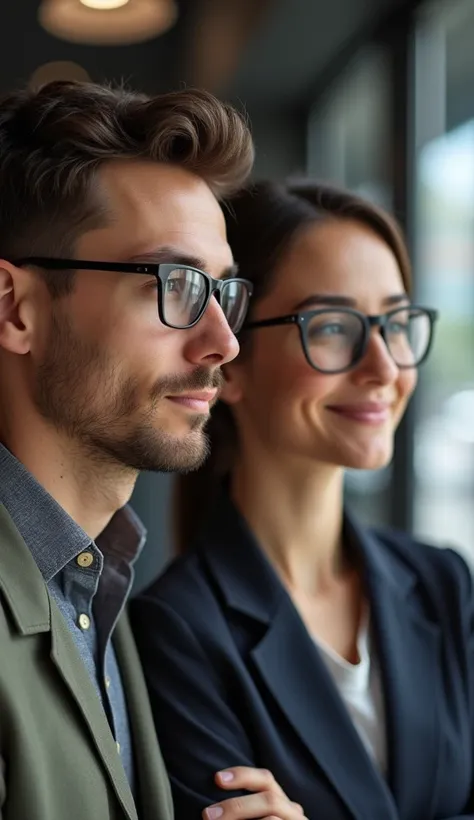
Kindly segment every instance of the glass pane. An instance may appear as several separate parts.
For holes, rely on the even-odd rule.
[[[308,154],[308,171],[311,176],[347,187],[390,210],[392,203],[390,116],[391,104],[391,86],[389,65],[385,49],[373,45],[356,56],[342,75],[312,109],[309,125]],[[381,471],[347,471],[346,487],[349,504],[356,509],[359,517],[373,525],[389,523],[391,467]]]
[[[418,299],[439,308],[442,314],[437,325],[433,353],[422,372],[417,400],[417,417],[415,443],[415,530],[417,535],[433,541],[458,547],[474,563],[474,97],[472,90],[474,79],[474,5],[471,1],[453,2],[427,6],[420,26],[418,55],[419,95],[423,108],[418,125],[416,267]]]
[[[312,109],[309,125],[308,172],[312,176],[345,186],[390,209],[392,201],[392,187],[390,175],[390,75],[386,52],[382,48],[373,46],[356,56],[343,74]]]

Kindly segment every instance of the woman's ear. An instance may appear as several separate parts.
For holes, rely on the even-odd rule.
[[[219,398],[229,405],[233,405],[241,401],[243,392],[242,387],[242,381],[243,375],[241,365],[234,363],[226,365],[222,368],[224,379],[222,388],[220,389]]]

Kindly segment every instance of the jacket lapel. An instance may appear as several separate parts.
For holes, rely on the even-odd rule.
[[[299,615],[274,570],[256,543],[246,524],[224,493],[214,520],[210,523],[202,540],[204,555],[229,607],[264,625],[263,636],[253,648],[252,658],[263,680],[296,732],[309,750],[355,818],[380,817],[392,820],[400,816],[423,817],[431,801],[439,754],[439,719],[436,694],[439,685],[440,645],[438,629],[428,621],[413,595],[417,585],[417,573],[400,558],[392,537],[389,545],[380,537],[359,527],[346,516],[346,534],[353,549],[358,552],[365,573],[371,611],[371,621],[384,688],[389,766],[388,779],[384,780],[370,760],[321,658]]]
[[[81,712],[90,732],[95,745],[110,778],[120,803],[128,818],[138,820],[133,798],[126,775],[117,750],[116,744],[104,711],[94,686],[77,650],[69,630],[55,602],[51,599],[51,622],[52,646],[51,657]]]
[[[380,817],[394,820],[397,816],[392,798],[386,785],[368,756],[337,691],[320,657],[297,612],[291,603],[281,606],[265,636],[252,653],[257,667],[270,690],[290,722],[355,818]]]
[[[389,762],[389,780],[400,817],[424,817],[432,799],[440,748],[439,731],[440,725],[438,691],[440,685],[441,653],[439,629],[430,622],[415,603],[413,594],[417,585],[417,574],[398,558],[396,547],[386,548],[382,537],[357,529],[351,524],[363,553],[372,612],[372,618],[385,692]],[[416,552],[410,557],[416,562]]]
[[[325,666],[297,611],[272,567],[255,542],[245,523],[227,499],[222,498],[218,517],[210,526],[203,540],[207,545],[203,551],[213,574],[221,588],[228,606],[266,625],[264,635],[251,652],[252,659],[267,687],[292,726],[356,820],[364,820],[368,817],[382,817],[386,820],[394,820],[398,816],[390,791],[368,756]]]
[[[30,635],[41,632],[51,632],[51,658],[80,711],[125,814],[129,820],[137,820],[137,815],[127,778],[118,754],[110,727],[94,686],[81,659],[71,634],[55,602],[50,597],[40,572],[31,554],[4,507],[0,505],[0,535],[1,539],[0,586],[14,617],[20,635]]]
[[[114,643],[124,685],[129,712],[131,729],[134,741],[134,749],[139,792],[140,817],[144,820],[173,820],[173,808],[170,785],[156,736],[153,718],[140,662],[130,627],[127,615],[124,613],[117,626],[114,637]]]

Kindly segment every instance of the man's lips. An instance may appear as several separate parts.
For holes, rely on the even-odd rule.
[[[195,412],[208,413],[210,404],[214,401],[217,395],[217,389],[210,389],[212,390],[194,391],[188,391],[182,394],[172,395],[166,397],[171,401]]]
[[[387,402],[358,402],[360,403],[342,404],[327,406],[327,409],[349,420],[369,424],[382,424],[389,420],[391,413],[391,404]]]

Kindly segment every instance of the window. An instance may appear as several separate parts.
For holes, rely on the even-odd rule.
[[[332,85],[314,107],[310,115],[308,147],[308,171],[311,176],[345,186],[390,209],[392,202],[391,190],[390,89],[390,74],[386,51],[381,47],[374,46],[356,56],[336,83]]]
[[[416,229],[415,262],[418,299],[441,309],[435,346],[431,359],[421,375],[415,430],[415,488],[414,527],[417,535],[438,543],[448,543],[460,548],[469,560],[474,564],[474,97],[472,90],[474,79],[474,5],[470,0],[450,1],[426,6],[420,17],[416,51]]]
[[[308,172],[312,177],[344,186],[390,210],[392,206],[391,153],[391,73],[385,48],[373,46],[358,54],[312,109],[309,122],[308,147]],[[361,519],[374,524],[388,523],[390,515],[391,467],[378,471],[346,471],[346,493],[349,503],[355,506]]]

